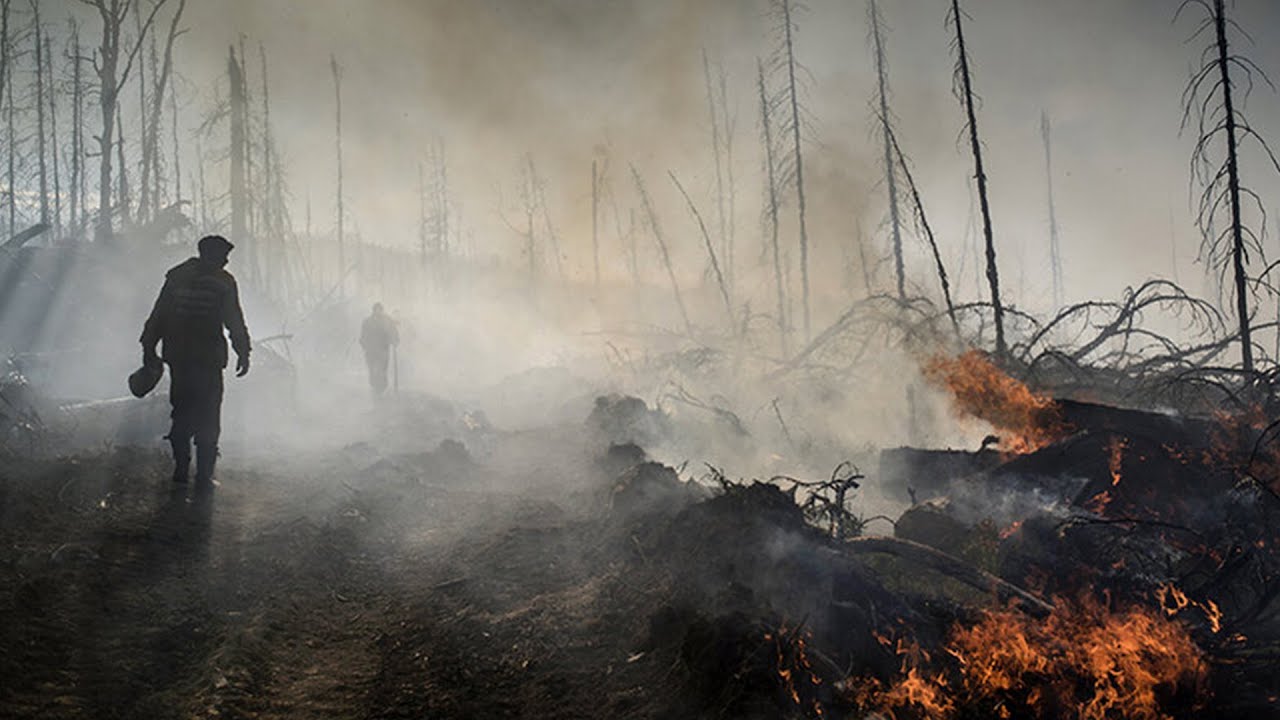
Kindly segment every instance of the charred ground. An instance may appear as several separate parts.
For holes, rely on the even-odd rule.
[[[898,537],[875,536],[853,511],[840,532],[825,491],[843,486],[855,511],[860,477],[836,474],[831,481],[736,482],[712,470],[694,483],[622,440],[654,432],[655,413],[637,399],[602,399],[588,420],[516,432],[456,425],[477,450],[447,437],[428,452],[382,449],[363,443],[277,463],[268,471],[232,462],[212,498],[197,498],[169,482],[163,454],[124,447],[43,459],[7,456],[0,499],[6,559],[0,601],[4,715],[11,717],[776,717],[835,716],[954,717],[1007,712],[1013,717],[1268,717],[1276,708],[1270,665],[1277,639],[1273,535],[1276,501],[1265,488],[1248,489],[1217,469],[1218,453],[1228,426],[1162,421],[1151,414],[1066,404],[1073,431],[1034,452],[997,458],[952,451],[947,472],[931,458],[931,489],[898,476],[918,501],[897,521]],[[989,500],[1031,495],[1038,511],[1010,504],[1011,523]],[[1163,440],[1163,457],[1140,437],[1153,424]],[[979,668],[1008,682],[983,686],[970,670]],[[1097,646],[1101,665],[1072,653]],[[1015,637],[1027,658],[1000,644]],[[1118,434],[1133,438],[1116,460]],[[898,457],[884,468],[911,468]]]

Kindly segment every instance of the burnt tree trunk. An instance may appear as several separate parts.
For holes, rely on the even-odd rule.
[[[69,223],[76,234],[86,228],[84,207],[87,188],[84,164],[83,118],[84,114],[82,77],[81,73],[82,51],[80,43],[78,23],[73,18],[69,21],[71,64],[72,62],[72,117],[71,162]]]
[[[102,26],[102,35],[94,65],[99,81],[98,94],[102,128],[97,138],[99,147],[99,204],[94,236],[98,242],[110,242],[113,231],[112,217],[113,213],[112,188],[113,172],[112,159],[119,114],[119,94],[130,73],[137,54],[156,15],[167,0],[156,0],[145,22],[139,23],[139,32],[133,47],[123,56],[124,64],[121,68],[122,53],[123,21],[136,0],[83,0],[98,11]]]
[[[888,92],[887,66],[884,49],[882,33],[882,20],[875,0],[870,0],[869,11],[872,29],[877,74],[879,110],[884,156],[885,177],[888,196],[891,229],[892,251],[895,269],[896,287],[899,299],[905,299],[905,273],[898,196],[897,179],[893,154],[890,121],[887,96]]]
[[[15,153],[16,147],[12,68],[13,64],[9,22],[10,14],[10,0],[3,0],[0,10],[0,69],[0,80],[4,85],[3,89],[6,103],[6,124],[7,158],[6,179],[8,214],[7,225],[9,237],[16,233]]]
[[[996,337],[996,353],[1001,356],[1005,355],[1007,350],[1004,328],[1004,311],[1000,296],[997,265],[987,187],[987,179],[984,169],[972,88],[971,75],[963,30],[963,15],[958,0],[952,0],[952,11],[956,37],[958,59],[957,66],[962,85],[962,98],[967,116],[970,143],[973,156],[984,232],[986,261],[986,271],[994,317]]]
[[[1051,147],[1051,125],[1047,114],[1042,113],[1041,125],[1046,167],[1048,206],[1050,230],[1050,254],[1053,288],[1054,308],[1055,312],[1063,306],[1063,276],[1058,224],[1057,224],[1054,192]]]
[[[232,243],[244,243],[246,231],[246,211],[245,150],[246,144],[244,84],[243,68],[234,47],[229,47],[228,72],[230,88],[230,193]]]
[[[334,83],[335,93],[335,134],[337,177],[337,239],[338,261],[338,295],[341,300],[345,294],[344,285],[345,269],[344,226],[343,156],[342,145],[342,120],[341,75],[340,69],[335,57],[331,55],[331,71]]]
[[[47,153],[48,147],[46,130],[45,85],[45,61],[43,35],[39,11],[39,3],[33,0],[31,4],[33,15],[33,32],[34,44],[37,133],[37,157],[39,192],[40,222],[46,225],[49,221],[49,191]]]
[[[53,203],[53,211],[52,220],[54,240],[62,239],[62,199],[60,169],[56,104],[57,95],[54,81],[51,38],[46,34],[44,38],[46,79],[51,144],[50,149],[51,173],[53,189],[52,197]]]
[[[807,343],[811,338],[810,288],[808,265],[808,240],[806,220],[806,201],[804,189],[803,162],[801,135],[802,120],[799,106],[792,19],[792,0],[782,0],[782,7],[784,18],[788,87],[787,91],[791,117],[799,232],[800,264],[804,337]]]
[[[777,304],[776,309],[780,351],[783,359],[789,355],[786,291],[779,242],[779,208],[777,172],[771,114],[762,62],[758,61],[758,89],[761,106],[761,123],[765,157],[766,183],[766,215],[773,265]]]
[[[116,125],[120,130],[120,137],[114,144],[117,154],[119,169],[117,176],[118,186],[116,198],[117,208],[120,212],[122,224],[128,225],[131,221],[131,202],[126,161],[122,118],[120,106],[116,106]]]
[[[1217,57],[1216,61],[1223,95],[1222,103],[1226,136],[1228,189],[1231,217],[1231,255],[1241,347],[1242,367],[1246,375],[1253,372],[1253,353],[1247,293],[1248,279],[1245,269],[1245,247],[1242,227],[1237,137],[1237,120],[1233,97],[1233,89],[1229,70],[1230,58],[1226,33],[1226,14],[1224,0],[1214,0],[1214,23],[1216,34]]]
[[[599,185],[600,181],[597,161],[593,159],[591,177],[591,225],[593,256],[594,284],[597,293],[600,288],[600,262],[598,225],[599,195]]]
[[[168,81],[171,73],[174,41],[181,34],[178,28],[187,0],[180,0],[171,21],[165,44],[163,62],[153,80],[153,89],[150,105],[146,109],[147,115],[144,126],[142,156],[142,174],[140,179],[139,214],[142,221],[150,218],[158,208],[158,202],[160,127]]]

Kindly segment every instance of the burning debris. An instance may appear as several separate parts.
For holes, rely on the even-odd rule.
[[[678,609],[655,616],[650,646],[679,646],[692,689],[720,713],[820,717],[959,718],[1121,718],[1268,717],[1280,709],[1270,669],[1280,632],[1280,558],[1272,542],[1280,514],[1280,500],[1266,481],[1271,429],[1254,414],[1191,417],[1064,400],[1033,391],[972,351],[954,359],[931,361],[925,374],[952,390],[958,408],[1006,434],[999,451],[885,450],[881,480],[905,491],[914,504],[895,521],[895,538],[871,537],[855,513],[859,474],[839,467],[828,482],[775,478],[769,483],[733,483],[715,470],[706,478],[720,493],[704,502],[671,501],[669,522],[650,512],[641,527],[627,526],[647,559],[661,558],[677,573]]]

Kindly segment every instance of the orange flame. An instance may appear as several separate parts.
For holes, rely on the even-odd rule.
[[[977,712],[997,717],[1075,717],[1084,720],[1106,720],[1123,717],[1138,720],[1162,720],[1168,717],[1165,704],[1175,692],[1188,691],[1199,700],[1204,692],[1208,666],[1183,625],[1157,612],[1138,608],[1114,611],[1096,602],[1071,603],[1059,601],[1052,615],[1039,621],[1012,609],[986,611],[973,626],[956,625],[944,649],[958,664],[951,683],[942,671],[928,671],[904,660],[902,676],[890,685],[871,681],[860,695],[865,707],[874,708],[892,718],[925,717],[944,720]]]
[[[1033,452],[1064,437],[1068,430],[1062,421],[1057,407],[1051,398],[1033,392],[1026,385],[1003,372],[980,351],[971,350],[953,358],[938,356],[932,358],[922,370],[926,378],[950,391],[960,412],[982,419],[1010,437],[1002,439],[1001,447],[1009,452],[1020,453]]]

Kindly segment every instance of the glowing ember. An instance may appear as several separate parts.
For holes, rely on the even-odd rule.
[[[971,350],[953,358],[935,357],[922,368],[926,378],[951,392],[960,412],[982,419],[1009,436],[1002,439],[1001,447],[1008,452],[1019,453],[1033,452],[1064,437],[1068,430],[1063,423],[1056,405],[1051,398],[1034,393],[1025,385],[997,368],[982,352]]]
[[[1183,591],[1170,583],[1160,586],[1156,592],[1156,597],[1168,617],[1175,617],[1187,609],[1194,607],[1202,612],[1213,633],[1219,633],[1221,629],[1222,613],[1217,604],[1212,600],[1201,603],[1191,598]]]
[[[806,708],[813,716],[820,717],[824,715],[824,709],[816,700],[808,699],[812,694],[811,689],[806,693],[805,682],[810,686],[817,686],[821,684],[821,678],[814,673],[808,654],[806,638],[811,634],[806,631],[801,633],[798,628],[790,631],[785,624],[775,633],[769,633],[764,636],[766,641],[774,642],[776,671],[784,689],[793,704]]]
[[[1047,619],[1033,619],[1015,610],[987,611],[973,626],[956,626],[944,648],[957,666],[950,671],[924,669],[920,652],[905,653],[901,677],[889,685],[875,681],[864,683],[857,695],[864,705],[897,720],[920,717],[947,719],[965,716],[1106,719],[1161,720],[1174,700],[1197,702],[1204,697],[1207,666],[1183,625],[1159,613],[1137,608],[1115,611],[1095,602],[1075,603],[1060,601]]]
[[[1128,443],[1127,438],[1113,437],[1108,445],[1109,459],[1108,464],[1110,474],[1112,478],[1112,486],[1118,486],[1121,480],[1123,455]]]
[[[1103,491],[1089,499],[1084,505],[1087,510],[1097,515],[1104,515],[1107,508],[1113,499],[1110,491]]]

